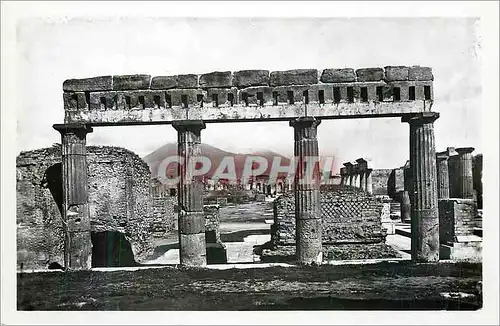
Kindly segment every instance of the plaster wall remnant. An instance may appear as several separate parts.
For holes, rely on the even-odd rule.
[[[152,198],[150,194],[150,171],[146,163],[134,153],[123,148],[99,146],[87,146],[89,208],[90,216],[90,229],[91,233],[118,232],[124,235],[130,243],[137,262],[141,262],[152,250],[152,229],[155,219]],[[48,263],[57,262],[64,267],[64,233],[60,210],[62,202],[61,175],[61,149],[53,147],[23,152],[16,159],[17,181],[17,225],[18,267],[22,263],[24,268],[46,268]],[[173,220],[174,216],[172,211],[165,210],[164,220]]]
[[[207,122],[285,120],[306,116],[313,116],[319,119],[352,116],[366,117],[375,116],[398,116],[402,114],[427,112],[431,110],[433,99],[433,77],[431,69],[426,67],[388,67],[383,68],[341,69],[326,69],[320,72],[314,69],[304,69],[281,71],[254,70],[215,72],[198,75],[155,76],[141,75],[107,76],[67,80],[63,83],[65,115],[65,123],[88,123],[94,125],[153,123],[169,123],[179,120],[203,120]],[[409,98],[410,88],[414,90],[414,98]]]

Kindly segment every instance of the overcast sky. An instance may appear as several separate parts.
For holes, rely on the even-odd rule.
[[[31,19],[19,22],[17,31],[18,59],[18,108],[17,139],[18,151],[45,147],[60,141],[60,135],[50,126],[63,122],[62,82],[69,78],[82,78],[103,75],[144,73],[153,75],[165,75],[251,69],[283,70],[303,68],[355,68],[394,65],[420,65],[433,67],[435,101],[433,110],[441,113],[441,118],[435,122],[437,151],[443,150],[448,146],[475,147],[478,152],[483,151],[480,138],[481,108],[480,45],[475,20],[468,18],[409,18],[399,19],[391,18],[245,19],[115,18],[93,20],[89,19],[55,20]],[[323,121],[319,128],[320,155],[334,155],[339,163],[362,157],[369,159],[374,168],[391,168],[403,165],[408,158],[408,126],[396,118]],[[284,122],[267,123],[243,123],[209,124],[202,134],[202,141],[229,151],[240,152],[267,149],[287,155],[293,154],[293,129]],[[144,156],[167,142],[176,142],[176,132],[170,125],[132,127],[100,127],[88,136],[88,144],[122,146]]]

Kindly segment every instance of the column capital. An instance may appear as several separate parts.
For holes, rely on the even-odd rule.
[[[455,150],[459,155],[471,153],[475,150],[473,147],[464,147],[462,148],[455,148]]]
[[[411,125],[420,125],[432,123],[437,119],[439,118],[440,114],[436,112],[422,112],[424,113],[412,114],[407,114],[403,115],[401,121],[403,122],[407,122]]]
[[[448,153],[446,152],[438,152],[440,153],[436,153],[436,157],[437,161],[444,161],[449,159]]]
[[[357,164],[358,162],[358,169],[362,171],[365,171],[367,168],[367,162],[366,160],[362,158],[358,158],[359,159],[356,159]]]
[[[85,137],[87,133],[89,133],[93,132],[93,128],[90,125],[86,124],[82,124],[74,123],[72,124],[54,124],[53,127],[56,130],[62,135],[69,133],[74,134],[80,137],[80,138]]]
[[[177,120],[179,121],[174,121],[172,122],[172,126],[179,132],[187,131],[198,132],[206,128],[206,125],[204,121],[200,120]]]
[[[299,117],[299,118],[289,121],[289,126],[296,128],[303,129],[301,128],[317,127],[321,122],[322,121],[313,117]]]

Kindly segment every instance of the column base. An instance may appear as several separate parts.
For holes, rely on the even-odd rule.
[[[87,270],[91,269],[92,265],[92,252],[91,231],[81,231],[79,232],[68,232],[67,234],[68,240],[67,238],[66,257],[66,270]]]
[[[205,235],[204,231],[203,233],[191,234],[180,234],[179,238],[180,252],[180,264],[184,266],[195,267],[200,267],[208,265],[207,264],[206,252]]]
[[[412,224],[412,261],[417,262],[435,262],[439,261],[439,250],[440,246],[439,235],[439,227],[438,208],[433,209],[413,211]]]
[[[296,239],[296,255],[297,263],[302,265],[319,264],[323,263],[322,242],[322,224],[321,219],[298,219],[296,225],[296,230],[297,234]]]

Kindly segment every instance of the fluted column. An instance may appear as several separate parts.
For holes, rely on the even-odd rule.
[[[310,117],[305,117],[290,121],[290,126],[294,127],[294,154],[298,162],[298,170],[295,176],[295,207],[296,229],[296,256],[299,264],[322,263],[322,225],[320,211],[320,200],[319,196],[320,178],[319,161],[318,157],[319,153],[317,135],[317,127],[320,123],[320,121]],[[306,165],[316,162],[314,167]],[[309,175],[309,171],[314,172]]]
[[[437,167],[437,173],[438,195],[438,199],[446,199],[450,197],[449,186],[449,179],[448,160],[448,156],[444,153],[439,153],[436,155]]]
[[[411,211],[411,231],[412,239],[411,244],[412,260],[418,262],[434,262],[439,260],[439,225],[437,191],[437,174],[435,144],[434,127],[433,123],[439,117],[439,113],[427,112],[419,115],[407,116],[403,117],[403,122],[409,122],[410,126],[410,166],[412,170],[413,180],[413,201]]]
[[[372,177],[371,172],[372,174],[372,169],[367,169],[365,172],[365,190],[369,195],[373,194],[372,179]]]
[[[455,148],[459,155],[458,170],[459,185],[458,189],[460,198],[470,199],[474,199],[473,179],[472,170],[472,153],[474,150],[474,148],[469,147],[465,148]]]
[[[200,180],[192,175],[197,164],[187,164],[193,159],[201,155],[201,132],[205,127],[204,121],[178,121],[173,123],[173,127],[178,131],[178,154],[184,163],[179,165],[178,204],[178,221],[180,256],[180,261],[181,265],[190,266],[204,266],[207,264],[206,255],[205,232],[205,220],[203,212],[203,192]]]
[[[90,269],[92,266],[92,250],[90,220],[90,216],[88,200],[88,183],[86,153],[86,134],[92,132],[92,127],[81,124],[57,124],[52,127],[61,133],[62,145],[62,189],[63,193],[62,214],[63,227],[65,235],[64,244],[64,262],[66,270],[75,270]]]

